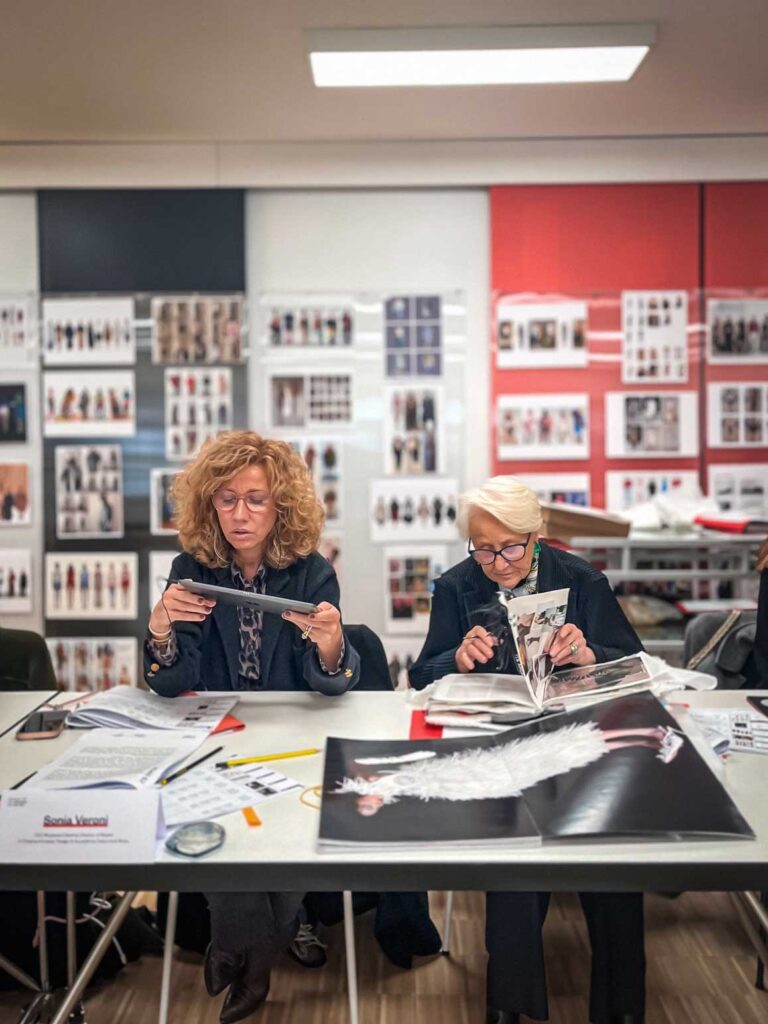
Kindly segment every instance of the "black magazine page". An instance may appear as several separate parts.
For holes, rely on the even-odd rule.
[[[524,800],[544,838],[621,836],[754,837],[753,832],[716,776],[656,697],[646,692],[620,697],[573,712],[550,716],[524,728],[536,730],[543,743],[540,753],[548,765],[551,777],[524,789]]]
[[[319,844],[401,845],[448,843],[533,842],[540,836],[547,839],[616,836],[672,836],[753,837],[752,831],[717,778],[660,703],[650,693],[640,693],[526,723],[492,736],[430,741],[360,741],[330,738],[327,743]]]
[[[516,796],[510,779],[494,768],[498,735],[447,740],[361,741],[333,738],[327,740],[319,839],[320,843],[382,845],[437,843],[490,843],[503,840],[538,844],[539,833],[524,803]]]

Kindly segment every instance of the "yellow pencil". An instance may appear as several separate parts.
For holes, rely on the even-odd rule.
[[[282,752],[224,761],[216,764],[217,768],[225,768],[255,763],[313,755],[322,752],[317,748],[311,748],[294,751]]]

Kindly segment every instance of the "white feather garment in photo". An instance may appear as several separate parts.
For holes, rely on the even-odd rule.
[[[601,758],[609,749],[599,728],[592,723],[571,725],[555,731],[522,738],[495,748],[471,749],[446,756],[424,759],[370,779],[362,777],[343,779],[335,792],[380,796],[385,804],[395,803],[400,797],[409,796],[424,800],[437,799],[460,801],[512,797],[544,780],[587,765]]]

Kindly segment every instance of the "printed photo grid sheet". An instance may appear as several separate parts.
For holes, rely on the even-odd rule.
[[[303,790],[301,784],[263,763],[224,768],[208,765],[192,770],[162,788],[163,815],[167,826],[174,826],[194,821],[209,820],[261,803],[271,798]],[[233,761],[244,755],[229,754],[228,758]]]

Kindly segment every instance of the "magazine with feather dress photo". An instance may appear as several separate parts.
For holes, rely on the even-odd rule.
[[[575,711],[551,715],[492,735],[460,739],[383,741],[328,738],[325,758],[319,848],[417,846],[436,843],[482,845],[504,843],[521,844],[568,838],[641,837],[755,838],[753,832],[717,776],[660,702],[650,693],[636,693]]]

